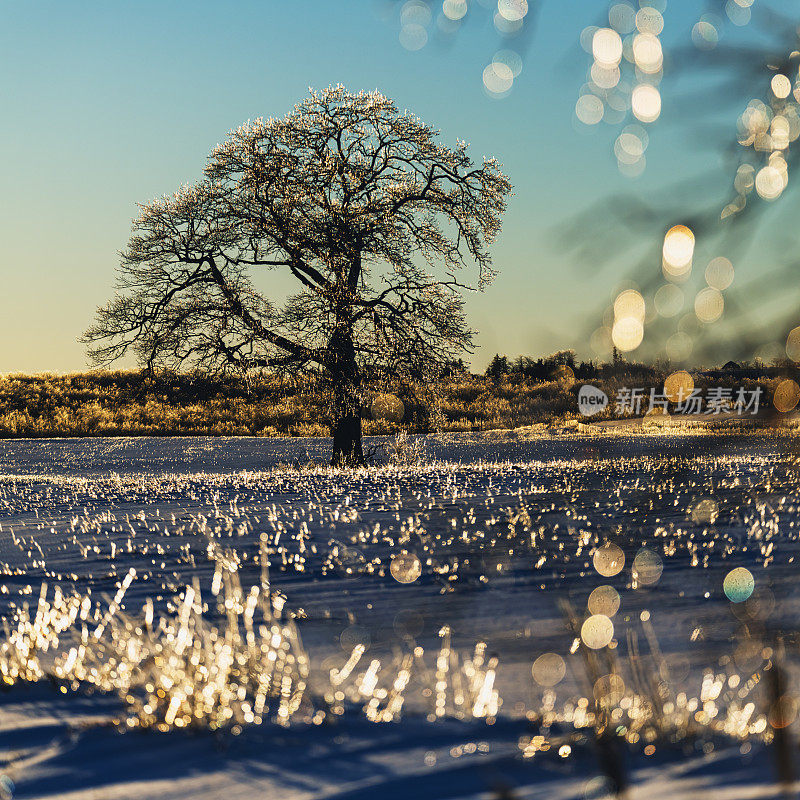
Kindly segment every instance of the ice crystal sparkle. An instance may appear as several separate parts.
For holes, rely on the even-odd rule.
[[[550,748],[570,758],[585,737],[609,727],[633,746],[654,747],[665,736],[707,735],[761,739],[794,717],[789,699],[763,708],[758,687],[776,657],[773,645],[736,622],[784,616],[757,575],[767,566],[776,580],[795,559],[798,507],[792,466],[755,448],[740,455],[656,454],[635,458],[576,458],[463,464],[441,461],[356,470],[278,468],[261,472],[103,475],[85,477],[9,476],[0,479],[2,596],[6,627],[0,650],[0,674],[6,684],[52,679],[68,692],[94,688],[119,695],[123,709],[121,727],[239,729],[250,724],[319,724],[327,718],[356,713],[377,724],[419,714],[432,721],[454,718],[492,724],[502,716],[526,719],[553,732],[519,740],[524,758]],[[709,662],[702,649],[723,623],[726,612],[733,649],[722,646]],[[732,597],[733,578],[746,572],[755,582]],[[657,696],[641,681],[642,673],[659,676]],[[589,678],[587,695],[575,675]]]

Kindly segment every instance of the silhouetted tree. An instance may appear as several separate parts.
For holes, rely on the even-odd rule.
[[[367,370],[420,375],[469,348],[472,335],[464,319],[462,290],[483,287],[493,276],[487,245],[497,235],[511,186],[493,159],[474,165],[461,141],[452,149],[438,142],[438,133],[377,92],[350,94],[341,86],[313,93],[283,119],[258,120],[235,130],[211,155],[202,182],[143,206],[119,269],[116,298],[98,310],[96,323],[83,335],[97,364],[107,364],[131,351],[143,365],[248,370],[265,367],[295,370],[316,365],[329,380],[334,464],[362,464],[361,417],[363,375]],[[253,273],[280,270],[297,281],[300,290],[279,307],[253,284]],[[476,282],[468,284],[456,277],[467,263],[477,268]]]
[[[495,355],[486,370],[485,375],[496,382],[498,382],[502,376],[509,373],[509,366],[507,357],[496,354]]]

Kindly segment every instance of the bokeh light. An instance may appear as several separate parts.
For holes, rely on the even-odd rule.
[[[399,41],[404,48],[410,51],[420,50],[427,44],[428,36],[426,29],[421,25],[414,23],[402,26],[399,36]]]
[[[685,299],[683,291],[677,286],[671,283],[667,283],[658,288],[654,296],[654,305],[659,315],[666,318],[670,318],[676,316],[682,309],[684,305]]]
[[[725,11],[728,18],[734,25],[741,26],[747,25],[750,21],[752,16],[750,7],[753,2],[746,0],[727,0],[725,7]]]
[[[784,694],[777,698],[772,704],[769,711],[768,719],[772,728],[776,729],[780,729],[788,727],[793,723],[797,716],[798,710],[798,704],[796,699],[790,694]]]
[[[579,39],[581,46],[584,50],[586,52],[591,55],[593,54],[593,41],[595,33],[599,30],[598,26],[586,26],[581,32]]]
[[[527,0],[498,0],[497,7],[498,14],[504,19],[510,22],[521,22],[528,12],[528,4]]]
[[[792,91],[792,84],[790,80],[785,74],[778,73],[771,79],[771,89],[776,98],[780,99],[784,99],[788,97]]]
[[[659,10],[651,5],[646,5],[642,2],[642,6],[636,14],[635,19],[635,23],[636,27],[641,33],[645,34],[658,36],[663,31],[664,25],[664,21],[663,16]]]
[[[754,189],[756,172],[755,168],[749,164],[743,164],[738,167],[734,182],[735,189],[742,195],[746,195]]]
[[[619,83],[621,75],[620,70],[618,66],[605,66],[595,62],[592,66],[590,72],[592,81],[599,89],[606,90],[613,89]]]
[[[699,292],[695,299],[695,313],[699,321],[709,324],[717,321],[722,316],[724,309],[724,300],[720,291],[711,287],[707,287]]]
[[[665,379],[664,386],[664,395],[673,403],[681,403],[689,397],[694,389],[694,381],[691,375],[687,371],[680,370],[671,374]]]
[[[741,603],[746,601],[753,593],[755,586],[755,581],[751,572],[747,569],[743,567],[739,567],[732,570],[725,576],[723,584],[723,590],[727,598],[734,603]]]
[[[486,89],[491,95],[502,96],[509,92],[513,84],[514,78],[512,71],[507,64],[498,62],[492,62],[483,70],[483,83]]]
[[[644,155],[650,138],[644,129],[638,125],[628,125],[615,140],[614,151],[620,170],[629,175],[638,174],[643,170],[645,162]]]
[[[795,327],[790,332],[787,337],[785,349],[786,350],[786,354],[792,361],[800,361],[800,327]]]
[[[785,183],[783,174],[776,166],[769,164],[758,171],[755,180],[755,188],[760,197],[766,200],[775,200],[781,195],[785,187]]]
[[[605,326],[601,326],[594,330],[590,338],[590,345],[594,353],[598,356],[603,357],[611,354],[613,346],[613,341],[611,335],[611,330]]]
[[[621,351],[628,352],[637,348],[643,341],[645,312],[645,302],[640,292],[634,289],[627,289],[619,294],[615,300],[613,308],[614,320],[612,331],[613,344]]]
[[[663,63],[663,53],[661,43],[657,36],[647,33],[640,33],[634,39],[632,46],[633,55],[636,67],[643,72],[649,74],[657,73],[661,70]]]
[[[608,616],[601,614],[595,614],[586,619],[581,628],[581,639],[586,646],[591,649],[600,649],[609,645],[613,639],[614,633],[614,625],[612,621]]]
[[[400,553],[392,557],[390,565],[390,572],[393,578],[398,582],[404,584],[414,583],[420,576],[422,572],[421,562],[417,556],[411,553]]]
[[[427,3],[422,0],[409,0],[401,7],[400,20],[402,26],[411,25],[419,25],[423,27],[430,25],[432,18],[431,10]]]
[[[609,22],[612,28],[622,35],[630,34],[636,26],[636,12],[632,6],[627,3],[617,3],[609,8]]]
[[[714,524],[717,518],[718,512],[718,503],[712,498],[706,497],[699,500],[691,507],[691,518],[694,523],[699,524]]]
[[[618,673],[612,673],[601,677],[594,683],[593,690],[593,695],[596,702],[601,708],[611,709],[617,706],[624,696],[626,687],[623,679]]]
[[[603,67],[608,68],[617,67],[621,60],[623,53],[623,44],[620,35],[614,30],[610,28],[599,28],[594,34],[592,41],[592,53],[597,64]]]
[[[580,96],[576,104],[575,112],[578,119],[583,123],[587,125],[594,125],[598,123],[602,120],[604,113],[604,106],[602,100],[594,94],[588,93]]]
[[[442,9],[444,16],[451,20],[455,21],[460,20],[466,15],[468,8],[466,0],[443,0]]]
[[[629,289],[620,293],[615,300],[614,305],[614,311],[615,317],[619,319],[631,317],[643,322],[645,317],[645,301],[641,294],[637,290]]]
[[[371,645],[371,636],[368,630],[362,626],[352,625],[343,630],[339,638],[339,643],[342,650],[349,653],[356,647],[360,646],[366,651]]]
[[[724,257],[718,257],[711,260],[707,266],[705,273],[705,278],[708,285],[713,288],[722,291],[730,287],[734,279],[734,270],[733,265],[730,260]]]
[[[535,660],[532,666],[532,675],[537,684],[546,688],[552,688],[562,681],[566,673],[566,664],[563,658],[556,653],[544,653]]]
[[[643,326],[641,321],[632,317],[627,317],[615,321],[612,330],[612,339],[615,346],[622,352],[629,352],[638,348],[643,339],[644,331]]]
[[[788,117],[781,115],[773,117],[770,127],[770,134],[771,144],[774,151],[781,151],[787,149],[792,139],[792,129]]]
[[[719,33],[715,25],[708,19],[701,19],[694,27],[692,31],[692,40],[695,46],[701,50],[709,50],[715,48],[719,40]]]
[[[663,266],[666,274],[672,276],[681,276],[689,272],[691,268],[695,245],[695,238],[693,233],[686,225],[676,225],[669,229],[665,235],[662,252],[663,256]]]
[[[773,405],[779,412],[786,413],[793,410],[797,405],[800,398],[800,388],[794,380],[787,379],[780,382],[775,389],[773,396]]]
[[[631,96],[631,107],[636,118],[645,123],[651,123],[656,121],[660,115],[662,105],[660,92],[656,87],[649,84],[639,84],[634,89]]]
[[[613,543],[609,542],[595,550],[593,557],[593,565],[596,571],[601,575],[605,577],[612,577],[620,573],[624,567],[625,563],[625,557],[624,553],[620,547]]]
[[[691,336],[682,331],[678,331],[667,339],[665,346],[665,351],[668,358],[674,361],[685,361],[691,355],[693,348],[693,341]]]
[[[655,551],[642,547],[634,558],[631,569],[634,582],[641,585],[652,585],[658,582],[663,571],[663,561]]]
[[[587,607],[591,615],[604,615],[608,617],[612,617],[618,612],[621,602],[619,593],[611,586],[607,585],[603,585],[595,588],[590,594],[587,603]]]
[[[491,63],[501,65],[511,72],[512,77],[516,78],[521,74],[523,66],[523,61],[521,57],[516,51],[509,49],[501,49],[495,53]]]
[[[523,19],[510,19],[505,16],[503,16],[499,11],[495,13],[493,20],[494,26],[498,33],[504,36],[512,36],[518,33],[523,28]]]

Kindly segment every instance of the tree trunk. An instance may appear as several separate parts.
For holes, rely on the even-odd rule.
[[[345,325],[334,331],[329,342],[329,350],[332,356],[330,369],[333,388],[332,396],[333,436],[333,452],[331,464],[335,466],[360,466],[365,463],[362,445],[362,428],[360,412],[360,394],[361,376],[356,361],[351,331]]]
[[[356,413],[338,418],[334,423],[333,436],[333,447],[332,466],[357,466],[365,464],[362,445],[362,428],[360,414]]]

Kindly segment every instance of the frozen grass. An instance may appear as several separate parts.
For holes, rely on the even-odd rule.
[[[7,443],[5,452],[20,474],[0,479],[0,596],[6,627],[0,651],[0,670],[12,703],[26,687],[54,684],[79,709],[88,692],[119,699],[95,721],[175,735],[183,728],[241,736],[254,729],[285,729],[314,742],[313,730],[392,722],[401,742],[420,724],[466,726],[445,761],[503,751],[503,766],[488,787],[498,792],[502,776],[519,785],[519,765],[562,763],[567,770],[599,770],[603,791],[639,781],[630,763],[660,759],[666,771],[674,748],[688,748],[710,763],[735,742],[743,759],[759,751],[757,780],[791,782],[796,735],[798,658],[795,620],[800,604],[794,576],[800,503],[793,464],[776,447],[786,440],[751,437],[710,452],[715,437],[665,437],[659,442],[608,437],[568,443],[516,442],[515,461],[497,462],[484,445],[461,449],[462,460],[388,465],[355,471],[287,467],[286,450],[275,451],[281,468],[243,472],[104,472],[119,451],[93,452],[93,472],[81,467],[82,442],[45,446],[35,462],[26,443]],[[747,567],[757,586],[749,597],[731,605],[723,594],[722,581],[735,567]],[[138,445],[154,464],[167,464],[183,443],[151,440]],[[610,638],[597,637],[590,626],[612,624]],[[428,796],[448,796],[434,778]],[[223,441],[207,457],[221,458],[229,444]],[[418,755],[420,769],[432,759],[430,747]],[[13,760],[24,790],[24,759]]]

